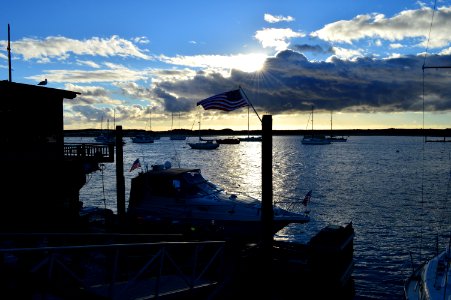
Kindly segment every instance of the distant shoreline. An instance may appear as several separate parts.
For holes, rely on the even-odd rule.
[[[417,136],[440,137],[451,137],[451,128],[443,129],[402,129],[391,128],[387,129],[361,129],[329,130],[314,130],[313,132],[316,134],[332,135],[337,136]],[[208,129],[210,130],[201,130],[200,135],[205,136],[245,136],[249,135],[253,136],[257,135],[261,135],[261,130],[252,130],[248,132],[247,130],[235,131],[230,129],[214,130]],[[68,137],[72,136],[89,137],[97,136],[101,132],[106,130],[99,129],[81,129],[77,130],[64,130],[64,136]],[[179,129],[174,130],[164,131],[152,131],[152,134],[159,136],[183,135],[188,136],[199,136],[199,131],[195,130]],[[300,136],[312,134],[312,130],[273,130],[273,136]],[[130,129],[123,129],[123,136],[128,137],[134,136],[138,133],[146,132],[144,130]]]

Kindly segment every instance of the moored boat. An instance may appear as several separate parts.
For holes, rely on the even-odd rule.
[[[347,142],[347,137],[341,136],[342,137],[333,136],[329,136],[327,139],[331,142]]]
[[[410,300],[428,300],[449,299],[451,296],[451,282],[447,279],[451,277],[451,271],[449,267],[451,262],[450,247],[449,245],[441,252],[415,269],[411,276],[405,281],[404,289],[405,299]]]
[[[221,144],[238,144],[240,143],[240,139],[236,138],[226,138],[222,139],[216,139],[216,143]]]
[[[247,196],[227,193],[223,190],[203,177],[200,169],[180,168],[171,168],[169,164],[153,166],[151,170],[139,173],[136,177],[132,179],[131,186],[129,204],[127,213],[131,223],[138,228],[153,228],[166,229],[173,228],[179,231],[184,229],[216,235],[222,238],[246,240],[259,240],[261,231],[261,201]],[[306,223],[310,220],[307,213],[295,213],[274,205],[273,228],[273,234],[291,223]]]
[[[262,141],[262,137],[260,136],[247,136],[249,137],[239,138],[240,141],[245,142],[260,142]]]
[[[320,145],[329,144],[332,142],[323,135],[312,135],[310,136],[304,136],[301,142],[302,144],[307,145]]]
[[[131,138],[133,143],[154,143],[154,139],[151,135],[145,134],[139,134]]]
[[[212,150],[218,148],[220,144],[213,141],[209,141],[202,141],[190,143],[187,144],[193,149],[204,150]]]
[[[311,120],[312,128],[311,126],[312,135],[305,135],[302,140],[301,143],[304,145],[320,145],[331,144],[331,140],[325,137],[325,135],[319,134],[314,134],[313,127],[313,114],[314,110],[312,105]]]

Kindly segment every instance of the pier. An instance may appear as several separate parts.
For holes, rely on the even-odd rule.
[[[67,161],[79,161],[83,162],[104,163],[110,163],[114,162],[114,145],[110,145],[95,143],[64,143],[64,159]]]

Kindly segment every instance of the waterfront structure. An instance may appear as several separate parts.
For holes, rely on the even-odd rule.
[[[80,93],[76,92],[34,85],[23,84],[9,81],[0,81],[0,162],[2,201],[2,208],[0,212],[0,231],[46,230],[53,229],[62,230],[75,224],[77,220],[79,209],[78,193],[80,188],[86,183],[86,174],[95,170],[98,162],[114,161],[114,157],[108,146],[100,145],[92,147],[88,145],[64,145],[63,104],[64,99],[72,100]]]

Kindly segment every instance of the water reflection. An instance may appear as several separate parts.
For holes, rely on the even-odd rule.
[[[301,137],[275,136],[273,140],[273,173],[274,201],[285,198],[302,200],[308,190],[313,190],[313,196],[310,204],[312,221],[303,225],[292,225],[279,232],[279,238],[303,241],[328,224],[344,224],[352,221],[356,232],[354,257],[356,264],[354,274],[357,298],[401,299],[403,295],[402,284],[410,269],[410,252],[417,263],[435,252],[436,235],[451,228],[451,208],[449,204],[450,158],[451,143],[422,143],[422,137],[351,137],[348,142],[317,146],[301,145]],[[241,192],[261,198],[261,143],[245,142],[235,145],[222,145],[216,150],[206,151],[189,149],[184,141],[173,141],[163,138],[152,144],[139,144],[127,143],[124,147],[124,161],[127,201],[130,181],[137,171],[127,172],[136,157],[148,164],[163,163],[168,159],[175,167],[177,160],[182,167],[200,167],[204,176],[228,191]],[[107,164],[102,176],[101,172],[94,173],[80,192],[80,199],[89,204],[103,205],[104,196],[106,205],[115,211],[115,164]],[[440,239],[440,247],[444,246],[446,239]]]

